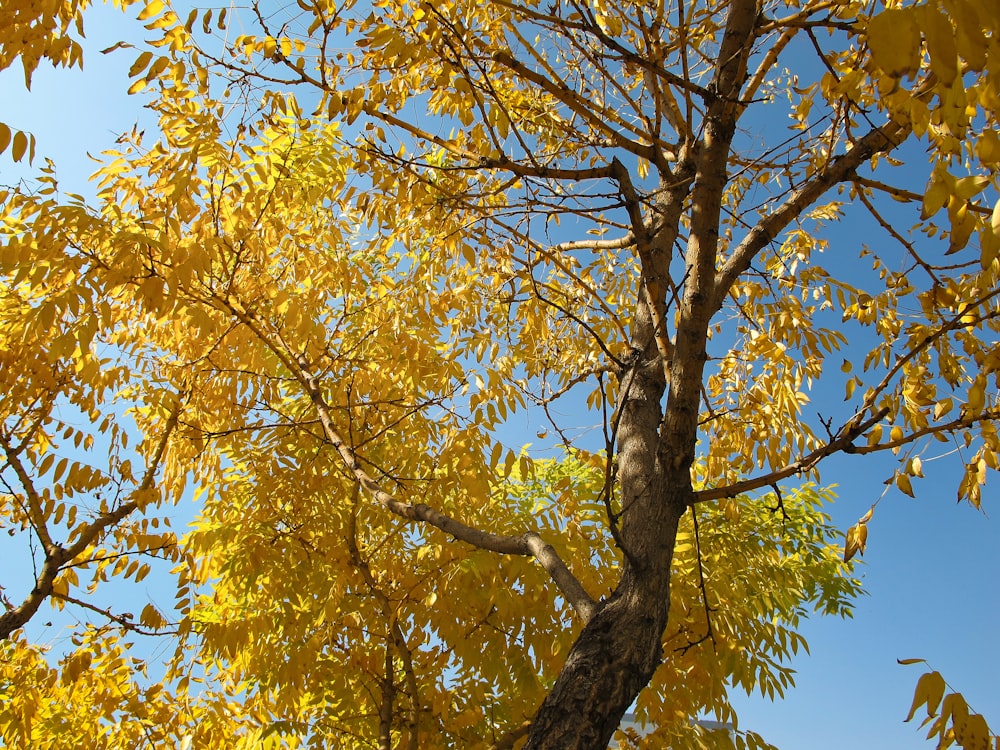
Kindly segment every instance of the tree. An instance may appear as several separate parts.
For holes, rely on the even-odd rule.
[[[717,2],[301,2],[288,8],[253,4],[244,36],[230,34],[230,14],[196,10],[183,16],[156,0],[138,14],[155,37],[133,62],[134,94],[148,88],[159,132],[125,134],[98,174],[98,206],[60,199],[51,172],[38,193],[12,189],[3,199],[3,267],[5,518],[36,536],[42,561],[31,594],[0,617],[0,635],[12,636],[47,598],[89,606],[73,593],[80,570],[144,575],[140,554],[169,556],[181,579],[180,646],[168,677],[176,678],[191,642],[207,648],[221,703],[246,691],[268,738],[301,726],[266,722],[317,708],[310,731],[334,731],[347,699],[367,692],[381,746],[421,743],[447,712],[455,738],[498,727],[497,745],[510,746],[527,731],[526,748],[606,747],[625,711],[669,660],[678,589],[691,585],[682,524],[704,513],[768,530],[764,503],[791,513],[779,483],[818,479],[823,460],[838,453],[897,456],[893,485],[908,495],[924,470],[920,448],[955,439],[964,457],[957,495],[978,507],[987,470],[997,468],[998,254],[997,18],[991,3]],[[542,409],[562,445],[575,443],[557,404],[576,397],[602,416],[601,445],[573,447],[577,461],[603,456],[601,487],[553,486],[564,514],[530,514],[522,488],[540,468],[499,432],[520,411]],[[161,502],[200,491],[206,512],[183,547],[153,527]],[[884,234],[856,259],[831,250],[824,228],[866,213]],[[112,460],[105,470],[57,452],[57,439],[89,447],[77,415],[98,429]],[[112,394],[134,409],[143,471],[134,471]],[[701,588],[716,649],[726,650],[724,614],[711,612],[712,590]],[[119,625],[159,630],[167,621],[154,606],[135,620],[106,612]],[[848,534],[845,558],[863,550],[871,509]],[[703,563],[726,569],[742,553],[734,540]],[[367,665],[360,683],[336,671],[340,653]],[[786,587],[780,612],[823,599]],[[432,673],[478,689],[448,696]],[[865,343],[863,363],[841,353],[848,341]],[[541,643],[551,643],[559,674],[542,665]],[[485,643],[515,666],[479,658]],[[454,613],[466,596],[486,610]],[[82,515],[66,498],[92,497]],[[301,683],[305,660],[316,665],[310,684]],[[546,636],[529,646],[528,623]],[[584,506],[596,495],[603,517]]]

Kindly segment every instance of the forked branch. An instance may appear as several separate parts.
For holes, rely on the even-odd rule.
[[[851,179],[854,171],[877,153],[889,152],[897,147],[911,131],[909,126],[895,121],[891,121],[880,127],[872,130],[857,141],[849,152],[833,159],[825,168],[791,194],[784,203],[757,223],[739,244],[717,273],[714,298],[715,310],[720,309],[730,289],[738,277],[748,270],[753,260],[768,244],[774,240],[806,209],[813,204],[828,190],[838,183]]]
[[[339,455],[360,486],[372,495],[377,502],[391,512],[404,518],[429,524],[462,541],[484,550],[505,554],[534,557],[549,574],[563,595],[585,623],[597,612],[598,605],[569,570],[554,548],[543,540],[537,532],[530,531],[519,535],[498,535],[469,526],[422,503],[410,504],[401,501],[383,489],[365,470],[352,449],[336,430],[319,384],[313,376],[302,368],[297,368],[311,400],[318,413],[326,439]]]
[[[323,395],[321,385],[304,364],[297,359],[292,351],[268,335],[254,317],[234,304],[232,300],[227,300],[225,304],[281,361],[303,386],[317,412],[325,439],[332,446],[360,487],[369,493],[383,507],[401,517],[431,525],[459,540],[481,549],[502,554],[534,557],[549,574],[564,597],[585,624],[598,612],[599,606],[569,569],[554,548],[543,540],[537,532],[530,531],[517,535],[497,535],[468,525],[422,503],[414,504],[403,502],[387,491],[365,470],[352,447],[342,438],[333,421],[330,408]]]
[[[5,640],[16,630],[24,626],[35,614],[45,599],[53,595],[56,580],[60,572],[79,555],[92,545],[105,529],[115,526],[136,510],[144,506],[147,502],[166,451],[169,440],[176,427],[183,399],[179,397],[167,420],[166,426],[154,450],[140,484],[131,494],[131,499],[114,510],[101,514],[82,531],[72,545],[64,547],[50,539],[44,546],[45,559],[36,577],[35,585],[19,605],[0,615],[0,640]],[[31,495],[33,490],[28,476],[22,466],[19,475]],[[38,524],[32,519],[36,530],[44,527],[44,523]],[[17,458],[8,453],[9,460]],[[20,464],[12,460],[16,469]]]

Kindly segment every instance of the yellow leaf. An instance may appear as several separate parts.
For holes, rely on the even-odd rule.
[[[980,414],[985,406],[985,388],[986,384],[985,379],[980,377],[976,379],[972,386],[969,388],[967,403],[970,414]]]
[[[1000,139],[995,129],[985,129],[976,142],[976,151],[977,155],[981,161],[987,164],[994,164],[1000,160]]]
[[[964,200],[968,200],[979,193],[990,184],[989,178],[981,176],[969,176],[956,180],[954,189],[955,195]]]
[[[0,122],[0,154],[2,154],[7,148],[10,142],[12,135],[11,129],[4,123]]]
[[[163,0],[152,0],[152,2],[148,3],[138,15],[138,20],[146,20],[155,16],[162,12],[165,6]]]
[[[140,614],[139,619],[142,625],[155,629],[162,627],[165,623],[164,618],[153,604],[146,604]]]
[[[952,194],[951,186],[945,180],[939,179],[937,174],[934,175],[925,191],[923,199],[921,215],[921,219],[927,219],[933,216],[946,205],[948,204]]]
[[[935,420],[939,419],[953,408],[953,398],[948,397],[936,403],[933,414]]]
[[[37,468],[38,474],[43,475],[47,473],[51,467],[55,459],[55,454],[49,453],[44,456]]]
[[[857,553],[863,556],[866,548],[867,536],[867,525],[864,523],[858,523],[851,527],[846,534],[844,554],[844,561],[848,563]]]
[[[171,63],[170,58],[164,56],[160,56],[154,60],[146,74],[145,80],[150,81],[158,76],[169,67]]]
[[[16,162],[20,161],[23,157],[28,147],[28,139],[25,133],[21,131],[16,131],[13,136],[12,159]]]
[[[130,68],[128,72],[128,77],[134,77],[144,70],[149,64],[152,59],[153,55],[152,51],[148,50],[142,52]]]
[[[967,750],[979,750],[983,748],[989,749],[993,741],[993,735],[984,717],[977,713],[972,713],[962,722],[954,721],[955,736],[960,745]]]
[[[522,454],[519,458],[519,475],[523,480],[531,477],[533,473],[533,461],[528,455]]]
[[[880,68],[892,76],[899,77],[918,69],[920,62],[920,34],[916,24],[912,7],[887,10],[869,20],[867,27],[867,40],[873,59]]]
[[[595,17],[597,23],[601,30],[613,36],[621,35],[623,27],[621,18],[610,16],[604,13],[599,12]]]
[[[913,492],[910,477],[906,474],[900,473],[896,475],[895,484],[900,491],[912,498],[915,497]]]
[[[52,583],[52,594],[58,597],[64,597],[68,595],[69,591],[69,580],[66,575],[61,575]]]
[[[916,687],[912,704],[905,721],[910,721],[920,706],[926,705],[928,717],[936,715],[937,711],[945,690],[945,681],[937,671],[925,674],[919,679]]]
[[[505,458],[504,466],[502,474],[504,478],[509,477],[512,471],[515,461],[516,463],[517,457],[513,451],[508,450],[508,452]]]
[[[980,18],[980,13],[989,13],[986,9],[978,9],[975,3],[968,0],[946,0],[946,7],[948,12],[955,24],[956,31],[955,40],[958,53],[963,57],[973,71],[980,71],[986,67],[989,42],[984,32],[985,24],[985,18]]]
[[[958,55],[952,26],[947,16],[939,9],[930,5],[924,5],[914,8],[920,15],[920,26],[925,38],[928,53],[933,71],[945,86],[950,86],[955,80],[958,73]]]

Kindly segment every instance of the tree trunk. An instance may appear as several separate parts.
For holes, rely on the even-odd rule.
[[[593,619],[588,623],[575,643],[557,680],[535,717],[525,750],[602,750],[607,747],[624,714],[639,693],[648,683],[662,660],[662,638],[669,612],[669,566],[683,506],[674,498],[663,497],[658,522],[649,526],[648,542],[657,547],[658,572],[640,572],[627,561],[622,582]]]
[[[525,750],[603,750],[609,743],[623,715],[662,661],[662,639],[670,609],[670,567],[680,518],[694,499],[690,470],[694,460],[708,331],[716,299],[715,274],[718,257],[719,221],[727,177],[727,165],[758,14],[758,0],[733,0],[729,11],[698,149],[664,177],[675,186],[662,192],[662,226],[654,231],[639,215],[627,178],[619,176],[619,186],[629,212],[642,266],[642,289],[633,320],[632,341],[636,357],[621,379],[618,442],[621,532],[617,535],[624,557],[622,577],[612,596],[583,629],[555,683],[535,717]],[[677,223],[691,173],[694,177],[682,296],[672,346],[663,343],[665,321],[656,308],[664,304],[662,279],[669,278],[670,255],[677,235]]]
[[[688,466],[668,477],[659,453],[659,435],[666,378],[653,335],[653,321],[647,305],[638,304],[636,316],[636,340],[648,342],[621,380],[618,444],[618,474],[621,504],[619,537],[624,558],[621,580],[615,591],[583,629],[553,687],[534,718],[525,750],[596,750],[606,748],[626,711],[662,661],[662,638],[669,612],[670,567],[678,525],[692,495]]]

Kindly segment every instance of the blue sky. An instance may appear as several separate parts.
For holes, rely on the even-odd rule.
[[[1000,621],[1000,533],[994,475],[984,491],[983,512],[955,502],[957,471],[955,455],[932,461],[932,452],[924,455],[928,479],[914,480],[915,500],[889,489],[870,523],[869,546],[859,573],[869,594],[858,602],[854,620],[814,619],[803,628],[812,652],[796,659],[797,687],[776,703],[758,699],[738,700],[742,728],[755,730],[782,749],[842,750],[846,747],[877,747],[886,750],[932,747],[915,723],[903,724],[921,665],[899,666],[896,658],[922,657],[999,730],[1000,726],[1000,644],[996,635]],[[38,138],[38,167],[43,156],[54,159],[63,189],[87,194],[84,182],[95,166],[85,153],[98,154],[142,116],[140,98],[125,96],[131,51],[102,55],[98,51],[137,27],[117,12],[100,6],[87,16],[88,40],[84,71],[53,70],[44,63],[35,74],[31,94],[24,90],[22,73],[17,67],[0,72],[0,119],[14,128],[31,131]],[[846,530],[883,493],[883,481],[891,475],[891,460],[842,455],[824,465],[823,483],[836,484],[839,500],[831,510],[836,524]],[[6,154],[0,157],[0,184],[8,184],[26,171]],[[861,246],[850,226],[837,229],[838,242]],[[510,443],[530,441],[539,425],[530,425],[521,436],[511,434]]]
[[[899,666],[896,658],[923,658],[996,727],[1000,719],[1000,693],[995,676],[1000,665],[1000,651],[995,636],[1000,617],[1000,530],[995,520],[965,504],[956,506],[954,482],[942,477],[919,480],[914,500],[890,489],[870,523],[869,546],[859,572],[868,595],[858,600],[854,620],[814,619],[802,629],[811,646],[811,655],[796,659],[797,685],[782,702],[740,701],[744,722],[783,749],[810,748],[878,747],[889,750],[932,746],[912,723],[903,725],[916,679],[923,673],[923,665]],[[846,455],[825,467],[824,480],[837,483],[838,502],[830,509],[837,525],[846,529],[881,493],[888,470]],[[985,511],[990,511],[994,494],[986,492]]]

